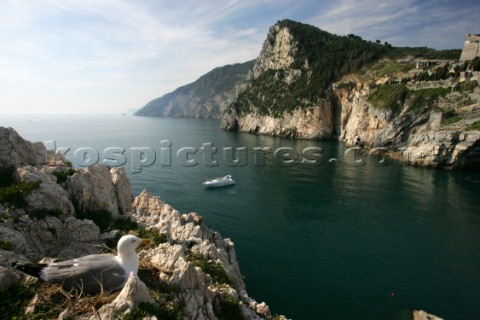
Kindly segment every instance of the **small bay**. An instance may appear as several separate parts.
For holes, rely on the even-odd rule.
[[[66,157],[78,167],[90,162],[107,160],[107,164],[123,163],[131,181],[134,196],[146,189],[183,213],[196,212],[201,215],[208,226],[234,241],[238,259],[250,296],[269,305],[274,313],[283,314],[292,319],[403,319],[411,309],[422,309],[446,319],[480,319],[480,307],[477,302],[480,293],[480,173],[425,169],[381,162],[379,158],[355,155],[339,142],[294,140],[221,131],[217,120],[150,118],[114,115],[1,115],[0,125],[16,129],[25,139],[46,142],[47,147],[67,151]],[[218,189],[206,189],[201,185],[205,179],[232,174],[237,185]],[[238,166],[231,160],[238,156]],[[308,161],[317,160],[317,166]]]

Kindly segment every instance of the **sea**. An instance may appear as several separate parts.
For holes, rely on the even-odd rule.
[[[291,319],[410,319],[412,310],[421,309],[446,319],[480,319],[480,173],[428,169],[402,165],[382,157],[371,156],[334,141],[307,141],[221,131],[219,120],[174,118],[152,118],[116,115],[0,115],[0,126],[14,127],[25,139],[44,142],[48,148],[63,154],[78,168],[99,162],[111,166],[123,166],[130,179],[134,196],[146,189],[183,213],[195,212],[202,216],[207,225],[233,241],[249,295],[259,302],[264,301],[269,305],[273,314],[282,314]],[[213,189],[203,187],[202,181],[230,174],[236,182],[235,186]]]

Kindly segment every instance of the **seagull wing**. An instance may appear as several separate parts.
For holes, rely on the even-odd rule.
[[[65,290],[69,291],[73,289],[83,291],[84,293],[93,294],[103,291],[114,291],[123,287],[128,277],[125,271],[114,256],[109,254],[96,254],[66,261],[53,263],[42,269],[41,274],[42,279],[49,282],[61,284]]]

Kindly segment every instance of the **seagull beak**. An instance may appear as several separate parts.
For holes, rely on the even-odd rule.
[[[151,239],[147,238],[142,238],[140,244],[143,245],[150,245],[151,243]]]

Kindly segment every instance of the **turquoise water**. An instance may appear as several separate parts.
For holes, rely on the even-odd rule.
[[[85,162],[81,156],[74,157],[73,152],[82,146],[98,151],[100,159],[112,154],[103,150],[110,146],[125,150],[125,154],[112,158],[127,161],[125,165],[135,195],[145,188],[184,213],[195,211],[204,217],[208,226],[233,239],[249,294],[259,301],[266,301],[274,313],[284,314],[293,319],[404,319],[411,309],[422,309],[447,319],[480,319],[480,313],[480,178],[480,174],[423,169],[392,164],[381,166],[376,158],[363,158],[364,165],[355,165],[350,154],[347,160],[344,156],[346,147],[336,142],[299,141],[220,131],[218,120],[164,119],[112,116],[0,116],[0,125],[13,127],[27,139],[41,141],[56,141],[57,148],[70,147],[67,157],[77,166]],[[236,186],[213,190],[203,188],[201,184],[205,179],[232,173]],[[237,168],[224,159],[223,147],[245,147],[247,158]],[[177,156],[177,150],[187,147],[199,149],[203,143],[212,143],[219,151],[213,155],[200,150],[187,158],[199,163],[189,167],[183,151]],[[138,163],[132,168],[132,158],[147,164],[151,161],[151,152],[144,148],[144,158],[130,148],[150,147],[157,155],[155,163],[138,173],[133,173]],[[273,152],[279,148],[289,148],[299,155],[292,166],[280,161],[281,152],[274,157]],[[303,159],[321,159],[304,148],[321,148],[324,164],[315,166],[299,162]],[[263,157],[252,149],[270,147],[273,151]],[[212,166],[212,160],[218,161],[218,166]]]

